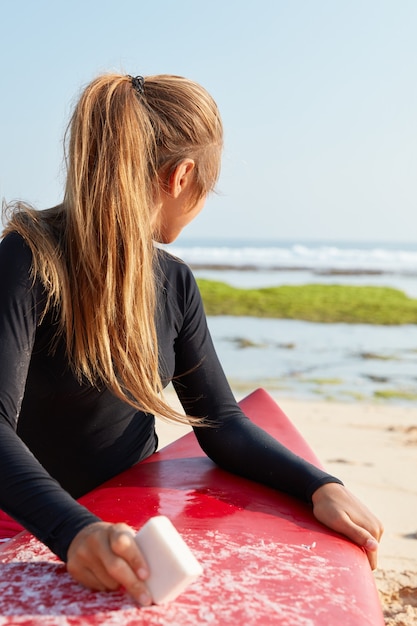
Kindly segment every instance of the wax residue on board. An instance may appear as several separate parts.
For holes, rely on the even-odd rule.
[[[186,534],[185,539],[204,569],[203,575],[182,595],[174,603],[140,609],[123,592],[97,593],[86,590],[71,579],[62,564],[45,548],[33,538],[15,560],[0,564],[0,626],[73,626],[77,625],[124,626],[164,626],[185,626],[189,624],[237,624],[270,626],[313,626],[331,623],[325,618],[329,599],[340,611],[340,624],[355,626],[368,623],[361,611],[347,595],[341,583],[346,577],[358,575],[345,567],[334,567],[310,545],[289,545],[263,540],[251,533],[239,537],[239,541],[221,531]]]

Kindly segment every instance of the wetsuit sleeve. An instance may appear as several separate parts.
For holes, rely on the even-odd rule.
[[[341,481],[304,460],[290,451],[245,416],[237,404],[218,359],[207,326],[206,319],[198,288],[191,273],[184,278],[183,291],[180,304],[183,308],[184,323],[176,343],[176,377],[173,382],[178,396],[186,412],[191,415],[204,417],[216,426],[194,428],[195,433],[201,447],[214,462],[224,469],[287,493],[307,502],[311,502],[311,496],[318,487],[330,482],[342,483]]]
[[[97,517],[75,501],[45,470],[16,433],[17,423],[25,386],[36,330],[43,307],[42,288],[38,280],[34,282],[31,273],[31,252],[18,234],[10,234],[0,243],[0,460],[0,507],[31,532],[61,558],[65,560],[69,544],[79,530],[88,524],[97,521]]]

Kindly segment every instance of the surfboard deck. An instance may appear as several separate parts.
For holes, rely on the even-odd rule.
[[[216,467],[202,452],[193,433],[189,433],[140,464],[123,473],[81,498],[82,503],[107,521],[125,521],[137,530],[153,515],[165,515],[170,518],[204,568],[204,574],[171,604],[141,608],[135,605],[123,591],[107,593],[86,590],[70,578],[63,564],[44,546],[27,532],[21,533],[0,549],[0,625],[41,626],[105,625],[110,626],[183,626],[199,624],[214,626],[234,625],[285,626],[383,626],[384,622],[374,579],[364,551],[316,522],[309,507],[284,494],[232,475]],[[266,391],[259,389],[239,403],[249,417],[299,455],[318,465],[319,460],[298,431]]]

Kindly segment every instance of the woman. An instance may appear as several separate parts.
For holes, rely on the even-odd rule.
[[[207,92],[196,83],[177,76],[133,77],[109,74],[95,79],[83,92],[70,122],[67,161],[67,180],[63,204],[41,212],[22,204],[9,207],[9,219],[0,248],[0,340],[2,345],[0,375],[0,507],[52,549],[63,560],[74,579],[94,590],[114,589],[122,585],[142,606],[152,602],[145,585],[147,566],[127,525],[105,523],[76,502],[76,498],[153,453],[157,446],[153,414],[159,414],[168,419],[191,422],[202,449],[223,468],[284,491],[312,503],[316,518],[366,548],[372,567],[376,562],[376,552],[382,529],[378,520],[346,490],[339,480],[301,460],[249,421],[237,406],[214,351],[196,284],[187,265],[154,247],[154,241],[171,243],[200,210],[218,178],[222,145],[222,125],[216,105]],[[160,393],[171,379],[188,418],[168,407]]]

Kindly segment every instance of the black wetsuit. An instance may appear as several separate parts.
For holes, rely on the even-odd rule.
[[[16,519],[65,561],[69,543],[80,529],[98,519],[74,499],[154,452],[157,445],[153,416],[139,412],[117,398],[105,387],[80,384],[68,366],[64,343],[61,338],[52,352],[51,348],[56,332],[56,322],[51,311],[38,324],[46,301],[40,280],[33,281],[30,270],[32,259],[30,250],[18,234],[10,234],[0,243],[0,508]],[[224,468],[309,501],[314,490],[326,483],[339,481],[297,457],[246,418],[236,403],[216,355],[208,330],[199,292],[190,269],[184,263],[160,251],[160,265],[163,277],[159,298],[157,328],[163,376],[168,381],[173,377],[175,388],[185,410],[192,415],[207,417],[219,425],[214,428],[197,427],[195,431],[200,445],[210,458]]]

